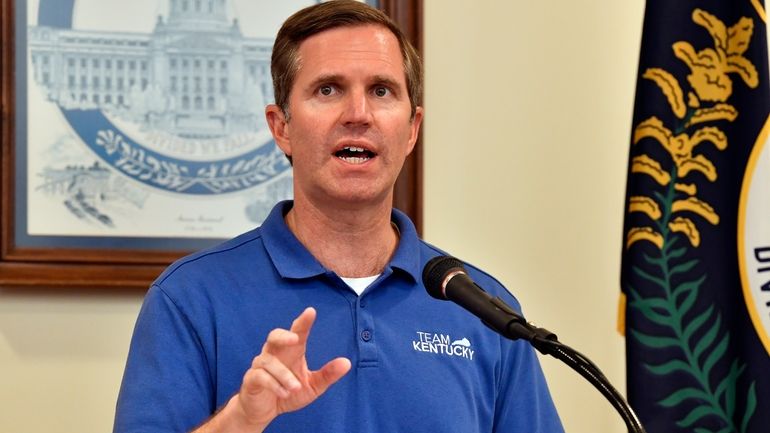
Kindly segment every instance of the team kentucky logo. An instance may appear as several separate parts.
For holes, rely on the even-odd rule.
[[[735,78],[752,89],[758,86],[758,73],[751,61],[744,56],[753,34],[753,19],[743,17],[729,27],[717,17],[704,10],[694,9],[691,19],[711,35],[713,47],[697,49],[688,40],[673,43],[673,54],[690,69],[685,81],[691,89],[686,92],[682,81],[669,71],[654,67],[646,69],[642,77],[655,83],[665,97],[672,112],[672,125],[654,115],[635,125],[632,144],[638,149],[631,161],[631,176],[645,176],[653,186],[649,195],[633,195],[629,196],[628,213],[636,215],[626,234],[626,250],[640,248],[642,243],[651,243],[655,247],[644,250],[643,261],[633,265],[629,270],[636,277],[637,287],[625,286],[629,307],[637,311],[659,331],[656,335],[629,328],[629,336],[652,350],[666,349],[663,362],[645,363],[646,370],[659,377],[687,375],[691,380],[691,386],[678,389],[658,401],[659,406],[687,414],[677,422],[678,426],[689,431],[709,431],[703,423],[707,417],[719,417],[725,427],[724,432],[746,432],[756,408],[757,398],[754,380],[746,389],[738,389],[738,377],[742,375],[746,364],[739,359],[725,359],[730,340],[722,325],[718,304],[705,305],[697,312],[695,305],[708,274],[698,271],[697,249],[701,248],[707,227],[720,225],[720,212],[700,196],[698,191],[719,180],[717,165],[701,152],[694,154],[695,146],[712,146],[720,152],[728,148],[728,137],[718,126],[720,121],[732,122],[740,113],[730,102]],[[715,377],[712,369],[720,361],[731,365],[727,376]],[[736,397],[744,402],[744,413],[734,417]],[[660,152],[649,146],[661,146],[664,152]]]
[[[436,333],[418,331],[416,339],[412,341],[412,347],[414,351],[467,359],[473,361],[475,352],[472,348],[471,342],[466,337],[458,340],[453,340],[449,335]]]

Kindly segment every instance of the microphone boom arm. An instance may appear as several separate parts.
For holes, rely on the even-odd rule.
[[[571,347],[559,342],[556,335],[544,328],[540,328],[529,322],[513,310],[500,297],[494,297],[489,300],[493,305],[502,311],[509,314],[510,320],[504,327],[496,327],[491,324],[482,322],[493,330],[506,329],[499,333],[510,340],[523,339],[527,341],[536,349],[543,354],[552,356],[560,360],[577,372],[587,380],[605,397],[621,416],[630,432],[635,433],[646,433],[646,431],[635,413],[620,392],[616,390],[599,368],[587,357]]]
[[[616,390],[599,368],[587,357],[570,347],[558,341],[557,336],[546,329],[535,326],[513,310],[500,297],[494,297],[489,300],[496,308],[509,315],[509,322],[503,326],[483,322],[491,329],[512,340],[522,339],[527,341],[536,349],[543,354],[552,356],[560,360],[577,372],[587,380],[605,397],[621,416],[630,432],[635,433],[646,433],[646,431],[635,413],[620,392]]]
[[[599,369],[586,357],[570,347],[555,340],[543,340],[537,339],[529,342],[540,351],[546,353],[562,361],[586,379],[607,399],[620,415],[623,419],[629,431],[635,433],[647,433],[638,417],[622,395],[614,387]],[[545,351],[538,346],[546,347]]]

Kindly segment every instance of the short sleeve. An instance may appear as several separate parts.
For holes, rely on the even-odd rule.
[[[117,403],[114,429],[114,433],[169,432],[180,432],[189,431],[207,419],[215,409],[215,402],[213,380],[199,336],[186,316],[161,288],[152,285],[145,299],[139,314],[130,346],[128,358]]]
[[[500,336],[501,354],[499,385],[495,406],[494,433],[564,433],[563,427],[553,401],[535,349],[525,340],[510,340]],[[523,313],[518,300],[508,291],[503,288],[495,293],[522,315]],[[488,282],[488,287],[494,287],[493,282]]]

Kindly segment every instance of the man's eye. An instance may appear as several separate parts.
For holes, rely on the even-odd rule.
[[[319,88],[319,92],[321,95],[328,96],[332,94],[334,90],[332,86],[328,85],[324,85]]]
[[[389,93],[389,89],[386,87],[378,87],[374,89],[374,94],[379,97],[384,97],[388,95]]]

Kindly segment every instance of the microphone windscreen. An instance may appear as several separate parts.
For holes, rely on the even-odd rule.
[[[453,270],[460,270],[466,272],[462,262],[454,257],[444,256],[437,256],[430,260],[424,267],[422,276],[424,284],[429,295],[437,299],[443,300],[447,300],[442,284],[447,275]]]

